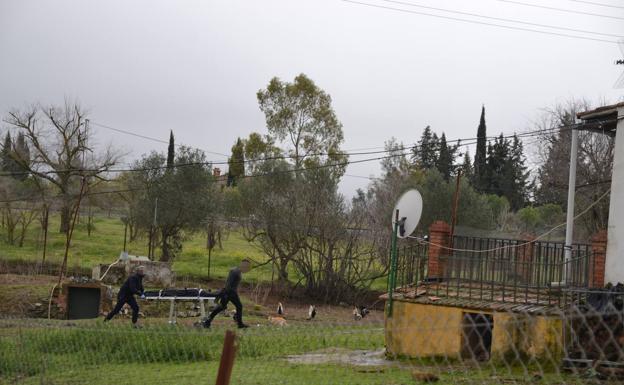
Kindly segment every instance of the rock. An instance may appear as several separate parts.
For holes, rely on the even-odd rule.
[[[411,373],[412,378],[416,381],[424,382],[427,383],[436,382],[439,380],[438,376],[432,373],[419,371],[414,369]]]

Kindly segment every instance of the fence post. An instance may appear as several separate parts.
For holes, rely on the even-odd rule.
[[[429,242],[430,242],[428,250],[428,269],[427,278],[430,280],[439,280],[445,277],[447,261],[445,257],[450,255],[449,250],[445,248],[450,246],[450,227],[445,221],[434,221],[429,228]]]
[[[591,238],[591,243],[592,251],[591,255],[593,260],[590,262],[589,287],[594,288],[602,288],[605,284],[605,267],[607,243],[607,230],[601,230]]]
[[[216,381],[216,385],[229,385],[232,371],[236,352],[236,348],[234,344],[235,337],[235,333],[227,329],[225,336],[221,359]]]

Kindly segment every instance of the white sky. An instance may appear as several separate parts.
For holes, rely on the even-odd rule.
[[[621,56],[616,44],[582,40],[476,25],[331,0],[85,1],[1,0],[0,5],[0,113],[34,102],[61,104],[65,98],[78,99],[90,110],[91,121],[167,140],[169,129],[173,129],[177,142],[228,155],[237,136],[246,137],[251,131],[266,132],[264,118],[257,105],[256,94],[274,75],[288,81],[303,71],[332,96],[334,108],[344,127],[345,149],[379,147],[392,135],[407,144],[417,141],[426,124],[451,139],[475,136],[482,102],[486,104],[488,135],[525,130],[542,107],[574,97],[618,101],[624,93],[611,87],[623,69],[612,64]],[[624,36],[624,19],[613,19],[533,8],[495,0],[401,0],[410,3]],[[96,127],[99,143],[111,142],[126,149],[128,162],[153,149],[165,151],[167,145],[144,140]],[[624,9],[586,5],[569,0],[522,0],[536,4],[614,16],[624,18]],[[347,174],[368,176],[379,174],[378,161],[350,166]],[[468,18],[379,0],[357,0],[384,6],[462,18]],[[340,190],[348,196],[369,182],[365,179],[345,177]],[[624,6],[622,0],[599,0],[604,3]],[[584,35],[614,41],[617,37]],[[209,159],[224,160],[222,156],[209,154]]]

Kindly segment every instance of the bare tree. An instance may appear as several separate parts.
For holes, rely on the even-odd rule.
[[[67,232],[69,228],[71,212],[80,183],[81,178],[85,177],[90,184],[105,180],[106,172],[118,162],[120,156],[109,147],[100,155],[96,156],[89,142],[91,134],[88,129],[88,121],[86,113],[79,104],[66,101],[62,107],[53,106],[49,107],[37,106],[32,106],[22,110],[15,109],[9,112],[7,117],[4,121],[24,134],[30,148],[30,160],[25,160],[18,155],[15,159],[22,169],[36,177],[56,187],[59,191],[61,214],[60,232]]]
[[[534,151],[537,168],[537,179],[536,200],[538,204],[556,204],[564,208],[567,200],[568,176],[570,156],[570,148],[571,138],[569,126],[575,123],[576,113],[591,109],[591,104],[585,100],[572,100],[565,103],[546,108],[534,125],[544,131],[534,143]],[[612,137],[604,134],[587,131],[579,131],[579,146],[577,172],[577,186],[576,204],[577,210],[581,210],[593,202],[609,188],[613,162],[614,141]],[[604,200],[587,215],[580,219],[586,234],[577,234],[578,236],[589,235],[601,229],[606,228],[608,218],[609,200]]]

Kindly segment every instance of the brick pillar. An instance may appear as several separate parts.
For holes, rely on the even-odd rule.
[[[592,251],[590,263],[589,281],[589,286],[593,288],[601,288],[605,286],[605,266],[607,246],[607,230],[601,230],[591,238],[591,243]]]
[[[449,250],[436,245],[446,246],[450,246],[450,227],[445,221],[436,221],[429,227],[429,240],[431,243],[428,250],[428,278],[431,279],[441,278],[445,277],[447,261],[445,257],[450,255]]]

